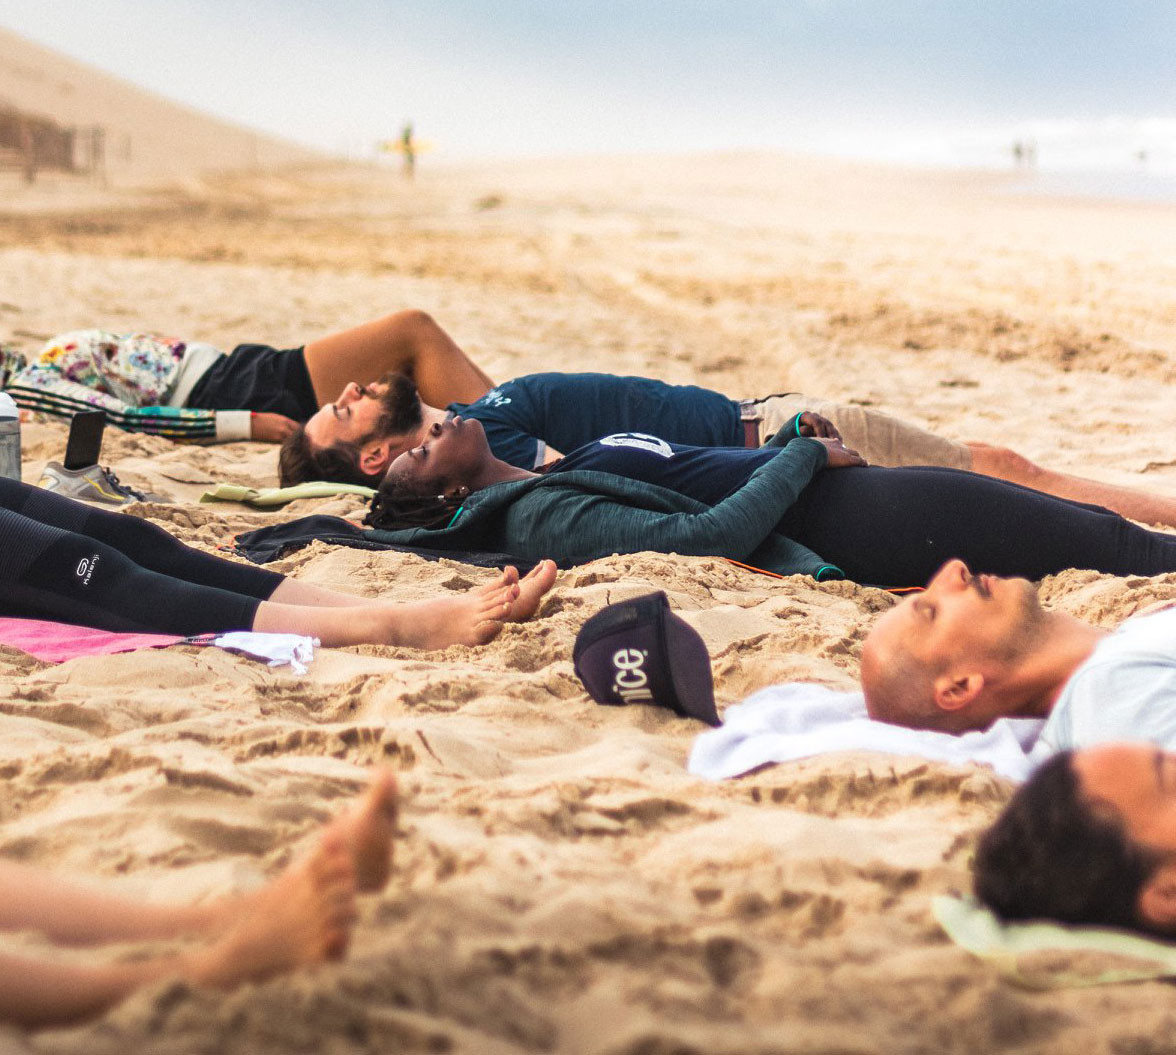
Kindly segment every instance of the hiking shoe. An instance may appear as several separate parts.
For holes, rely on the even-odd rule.
[[[116,474],[95,464],[79,470],[67,470],[60,462],[50,461],[46,465],[38,482],[38,486],[70,498],[86,501],[93,501],[122,506],[134,501],[146,501],[148,497],[141,492],[120,483]]]

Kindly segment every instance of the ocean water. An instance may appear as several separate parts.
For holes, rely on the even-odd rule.
[[[1085,198],[1176,203],[1176,119],[1143,117],[1027,122],[979,127],[919,127],[842,130],[820,145],[835,154],[933,168],[1008,173],[1011,178],[1003,188],[1004,193],[1075,196]]]
[[[1043,170],[1019,171],[1014,179],[1002,187],[1002,193],[1086,198],[1095,199],[1176,204],[1176,173],[1149,171],[1145,169],[1121,170],[1075,169]]]

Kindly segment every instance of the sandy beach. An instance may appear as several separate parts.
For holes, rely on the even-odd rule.
[[[583,620],[607,603],[660,588],[709,645],[720,708],[778,681],[854,687],[863,635],[894,599],[875,589],[753,575],[719,560],[638,553],[563,572],[537,618],[480,649],[322,649],[305,677],[193,646],[47,664],[0,647],[0,854],[154,900],[201,898],[252,886],[281,868],[378,763],[395,768],[407,795],[394,877],[386,893],[366,900],[348,960],[224,995],[175,984],[150,988],[91,1026],[28,1037],[0,1032],[0,1046],[46,1053],[368,1051],[646,1055],[741,1053],[1160,1052],[1171,1042],[1170,987],[1157,983],[1033,994],[949,943],[928,912],[932,895],[968,889],[973,842],[1013,788],[987,771],[865,753],[814,758],[717,785],[688,776],[684,760],[701,725],[649,707],[598,708],[572,674],[572,643]],[[542,369],[602,369],[700,383],[737,397],[795,390],[879,406],[955,438],[1005,444],[1054,467],[1176,495],[1176,207],[1017,196],[1002,175],[913,171],[776,155],[728,154],[424,166],[413,184],[388,169],[321,165],[242,174],[201,172],[152,192],[55,183],[38,195],[7,174],[0,223],[0,337],[31,354],[47,336],[77,327],[144,328],[230,346],[245,340],[292,346],[404,306],[428,310],[496,380]],[[297,503],[277,513],[195,502],[211,482],[276,485],[275,449],[250,443],[198,448],[108,431],[104,457],[126,481],[174,499],[129,510],[210,551],[244,529],[313,512],[361,513],[354,499]],[[458,564],[315,545],[275,564],[278,570],[357,594],[419,599],[465,588],[488,574]],[[1176,601],[1176,576],[1124,579],[1073,570],[1044,582],[1047,603],[1106,626],[1161,600]],[[24,477],[31,482],[64,445],[62,425],[25,425]]]

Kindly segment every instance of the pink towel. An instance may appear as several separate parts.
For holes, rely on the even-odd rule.
[[[42,620],[0,617],[0,644],[17,648],[47,662],[60,662],[80,656],[111,654],[145,648],[168,646],[185,640],[182,636],[146,633],[118,633],[87,627]]]

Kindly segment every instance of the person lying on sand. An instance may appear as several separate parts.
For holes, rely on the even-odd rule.
[[[966,469],[1074,500],[1095,503],[1142,522],[1176,526],[1176,500],[1045,469],[1005,447],[953,442],[878,411],[797,394],[738,400],[695,386],[672,386],[651,379],[600,374],[536,373],[496,386],[427,313],[407,309],[294,349],[278,350],[263,344],[241,344],[227,355],[210,345],[145,334],[118,335],[99,330],[77,331],[50,339],[34,363],[8,381],[8,392],[24,408],[64,417],[99,408],[120,428],[163,435],[176,440],[224,441],[250,439],[283,443],[279,466],[283,486],[316,479],[376,485],[394,456],[418,443],[425,429],[448,412],[482,419],[498,457],[528,470],[606,434],[637,430],[687,445],[758,447],[773,436],[809,435],[844,439],[873,465],[930,465]]]
[[[872,464],[890,467],[926,465],[963,469],[1027,486],[1056,496],[1100,505],[1142,522],[1176,526],[1176,499],[1046,470],[1006,448],[953,442],[880,412],[796,394],[738,401],[708,389],[641,378],[594,373],[540,373],[517,378],[497,386],[473,403],[456,395],[438,404],[422,390],[423,402],[410,380],[391,375],[376,384],[357,383],[339,387],[334,398],[283,441],[278,470],[284,486],[315,479],[376,486],[395,457],[420,443],[431,426],[453,414],[481,420],[495,456],[519,468],[532,469],[606,435],[635,430],[685,445],[759,448],[770,439],[778,445],[797,435],[840,438]]]
[[[389,532],[383,541],[440,548],[494,549],[524,556],[548,555],[573,562],[644,550],[732,558],[778,574],[808,574],[818,579],[841,578],[892,588],[922,585],[940,564],[958,554],[992,573],[1040,577],[1071,566],[1122,574],[1153,574],[1176,569],[1176,536],[1147,531],[1111,513],[968,472],[942,468],[866,468],[858,455],[831,438],[796,438],[781,448],[748,449],[687,447],[637,433],[609,436],[578,449],[541,474],[513,466],[493,456],[480,421],[458,417],[431,424],[426,440],[394,460],[373,501],[366,523]]]
[[[110,423],[129,431],[159,434],[175,440],[226,441],[246,439],[280,442],[353,381],[374,382],[391,371],[412,378],[427,398],[444,402],[456,399],[475,400],[489,389],[491,381],[426,313],[411,310],[398,312],[293,349],[279,350],[263,344],[240,344],[227,355],[213,346],[149,334],[115,334],[96,329],[71,332],[49,339],[34,362],[8,380],[7,390],[20,407],[67,418],[81,411],[104,410]]]
[[[397,816],[397,790],[391,773],[377,773],[368,791],[352,809],[325,826],[311,851],[258,891],[195,905],[156,905],[96,892],[43,871],[9,861],[0,861],[0,931],[38,931],[58,946],[82,946],[197,936],[207,943],[193,951],[97,966],[82,966],[0,953],[0,1021],[30,1028],[65,1025],[100,1015],[139,988],[173,978],[212,988],[226,989],[344,956],[355,919],[355,894],[381,891],[388,880]]]
[[[999,915],[1008,920],[1040,919],[1138,930],[1170,938],[1176,934],[1176,756],[1143,743],[1117,743],[1060,754],[1047,761],[1017,792],[994,824],[982,837],[974,860],[974,886],[977,896]]]
[[[1137,739],[1176,749],[1176,607],[1127,620],[1112,634],[1065,613],[1042,609],[1035,586],[1024,579],[972,574],[963,560],[951,560],[930,580],[925,591],[907,598],[877,621],[862,647],[861,678],[868,710],[872,718],[911,727],[957,732],[985,728],[1000,717],[1035,717],[1047,719],[1040,736],[1054,750],[1088,747],[1108,741]]]
[[[0,478],[0,615],[53,620],[120,632],[154,632],[187,635],[243,630],[290,633],[316,637],[327,647],[372,643],[439,649],[453,644],[482,645],[496,637],[506,622],[529,619],[555,580],[553,562],[543,561],[520,581],[516,570],[508,567],[491,582],[460,595],[412,603],[392,604],[324,589],[252,565],[230,561],[188,547],[160,528],[138,518],[96,508],[17,481]]]

